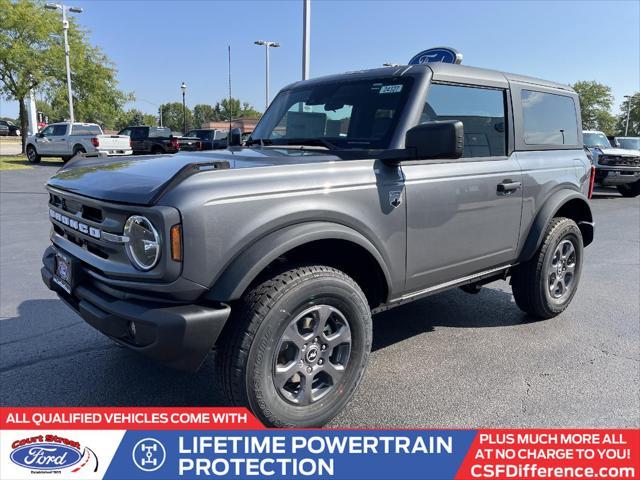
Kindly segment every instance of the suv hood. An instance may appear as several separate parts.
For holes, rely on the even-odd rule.
[[[597,147],[590,150],[597,150],[601,151],[603,155],[613,156],[617,156],[632,157],[640,156],[640,150],[636,150],[616,148],[601,148]]]
[[[294,164],[337,161],[341,159],[325,150],[267,147],[269,148],[241,148],[211,152],[183,152],[173,155],[155,155],[120,157],[116,158],[92,157],[79,158],[68,163],[49,179],[47,186],[104,201],[146,205],[153,203],[169,187],[171,183],[203,169],[227,169],[250,168]]]

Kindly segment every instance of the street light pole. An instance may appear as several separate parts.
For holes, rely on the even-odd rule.
[[[626,99],[627,99],[628,105],[627,116],[626,120],[625,133],[625,137],[628,136],[628,131],[630,116],[631,101],[632,97],[628,95],[627,95],[623,97]]]
[[[187,87],[185,83],[183,81],[180,87],[182,91],[183,109],[183,134],[186,134],[186,108],[185,95]]]
[[[257,45],[265,46],[265,112],[269,105],[269,67],[269,48],[271,47],[276,48],[281,47],[279,43],[271,41],[263,41],[261,40],[253,42]]]
[[[303,64],[302,69],[302,80],[307,80],[309,76],[310,50],[310,25],[311,7],[310,0],[303,0],[303,51],[302,60]]]
[[[70,51],[68,39],[68,35],[69,23],[67,17],[67,11],[74,13],[82,13],[82,8],[78,7],[68,7],[63,4],[54,4],[49,3],[44,6],[45,8],[52,10],[60,9],[62,13],[62,19],[64,43],[66,70],[67,83],[69,110],[70,123],[74,123],[75,119],[74,112],[72,91],[70,62]]]

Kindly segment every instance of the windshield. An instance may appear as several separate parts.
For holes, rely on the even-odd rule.
[[[261,143],[266,144],[303,145],[307,144],[320,145],[330,148],[353,149],[383,149],[388,147],[392,135],[408,96],[412,82],[412,78],[386,78],[336,83],[322,83],[310,86],[304,86],[279,93],[255,129],[248,144]]]
[[[636,150],[640,150],[640,137],[622,138],[618,137],[616,140],[620,148],[625,149]]]
[[[592,148],[598,147],[605,148],[612,148],[608,140],[604,134],[600,133],[588,133],[584,132],[583,135],[584,140],[583,141],[585,146]]]
[[[213,137],[214,131],[208,130],[192,130],[185,135],[185,137],[194,137],[198,138],[202,140],[207,140],[209,141],[213,139]]]

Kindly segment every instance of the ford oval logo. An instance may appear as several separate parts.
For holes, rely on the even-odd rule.
[[[13,463],[23,467],[35,470],[60,470],[71,466],[79,462],[82,457],[82,453],[75,448],[64,445],[49,443],[36,443],[19,447],[12,451],[10,458]]]
[[[421,52],[416,55],[409,61],[409,65],[416,64],[432,63],[436,62],[441,63],[459,64],[462,60],[462,54],[456,50],[449,47],[436,47]]]

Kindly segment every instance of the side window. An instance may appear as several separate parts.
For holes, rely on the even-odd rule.
[[[521,99],[523,112],[524,142],[528,145],[578,145],[578,127],[575,103],[572,97],[561,95],[528,90],[521,90]]]
[[[63,124],[64,125],[54,125],[53,128],[53,133],[50,135],[57,136],[63,136],[66,134],[67,126]]]
[[[502,156],[506,155],[505,108],[504,91],[500,90],[476,87],[432,84],[429,89],[428,97],[420,121],[421,123],[440,120],[460,120],[464,126],[464,149],[463,158]]]
[[[54,127],[55,126],[48,126],[44,129],[40,132],[44,137],[53,135]]]
[[[131,131],[131,140],[143,140],[145,137],[144,133],[144,129],[140,128],[133,128]]]

